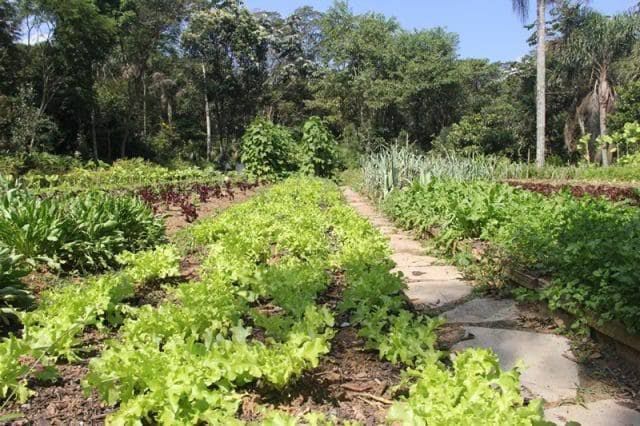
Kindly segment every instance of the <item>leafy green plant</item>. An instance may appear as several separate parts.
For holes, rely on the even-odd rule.
[[[301,142],[299,147],[300,153],[300,169],[305,173],[323,177],[331,177],[337,165],[336,151],[337,143],[330,131],[319,117],[309,117],[303,126]]]
[[[260,179],[273,179],[289,175],[296,167],[293,138],[287,129],[262,118],[257,118],[247,129],[242,139],[241,154],[241,160],[250,175]]]
[[[178,258],[171,256],[162,256],[170,249],[162,248],[157,254],[153,251],[127,256],[131,265],[119,272],[89,279],[82,283],[71,283],[61,288],[53,288],[43,293],[39,304],[35,310],[17,313],[23,325],[22,337],[18,338],[12,335],[0,342],[0,399],[14,396],[21,401],[25,401],[31,393],[27,386],[30,373],[34,372],[37,364],[51,365],[61,358],[71,361],[79,360],[83,349],[79,347],[81,334],[87,327],[92,326],[100,328],[104,326],[105,321],[113,324],[121,322],[121,314],[120,303],[133,296],[135,285],[144,283],[162,276],[175,276],[178,266]],[[156,264],[151,270],[141,262],[154,257]],[[34,361],[28,363],[22,360],[25,355]]]
[[[117,265],[115,256],[125,250],[136,251],[153,246],[164,238],[163,224],[141,200],[127,196],[119,197],[100,192],[88,192],[76,196],[66,195],[44,198],[36,196],[19,182],[4,181],[5,192],[0,196],[0,247],[10,248],[30,265],[46,264],[49,268],[90,272],[106,270]]]
[[[426,363],[408,371],[405,377],[410,383],[408,396],[391,406],[387,419],[395,424],[425,426],[429,424],[448,425],[473,424],[504,424],[525,426],[551,424],[543,421],[542,402],[538,400],[525,405],[524,400],[520,393],[519,368],[506,372],[501,371],[496,355],[486,349],[469,349],[455,356],[452,370],[446,370],[433,363]]]
[[[26,308],[33,302],[33,298],[31,294],[21,282],[20,279],[28,274],[30,268],[22,261],[22,256],[14,254],[10,249],[6,248],[0,247],[0,321],[6,322],[9,317],[14,316],[14,312],[13,308]]]
[[[491,242],[500,254],[502,263],[528,269],[533,272],[554,277],[553,285],[543,293],[553,307],[562,307],[577,315],[594,316],[602,321],[619,320],[633,333],[640,332],[639,288],[640,276],[637,266],[640,262],[640,214],[639,209],[588,197],[576,198],[567,193],[561,193],[548,197],[496,183],[478,181],[472,182],[434,181],[426,185],[419,185],[393,192],[384,202],[385,211],[403,227],[423,234],[430,231],[437,231],[434,242],[452,255],[456,252],[460,241],[467,239],[480,239]]]

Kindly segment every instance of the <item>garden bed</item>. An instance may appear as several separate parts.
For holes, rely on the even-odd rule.
[[[567,191],[576,197],[583,197],[588,195],[594,197],[607,199],[613,201],[626,201],[635,205],[640,205],[640,186],[636,185],[603,183],[594,183],[571,181],[565,181],[525,180],[505,180],[504,182],[515,187],[547,195],[551,195],[563,191]]]

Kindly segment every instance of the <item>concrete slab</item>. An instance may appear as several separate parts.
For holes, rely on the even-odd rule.
[[[565,405],[545,410],[545,418],[560,425],[570,421],[578,422],[583,426],[640,426],[640,413],[619,403],[614,400],[603,400],[585,404],[585,406],[577,405]]]
[[[430,266],[438,262],[437,258],[425,255],[415,255],[408,253],[400,253],[394,252],[391,256],[391,258],[397,265],[396,269],[405,268],[419,267]]]
[[[401,253],[405,253],[417,255],[420,255],[424,253],[424,247],[418,242],[414,240],[410,239],[390,238],[390,246],[394,252]]]
[[[440,281],[431,280],[425,281],[408,282],[408,287],[405,293],[413,305],[420,307],[436,308],[454,303],[470,295],[472,291],[472,287],[460,280],[444,280]]]
[[[404,275],[408,281],[437,281],[458,280],[462,280],[462,274],[455,267],[444,265],[431,265],[429,266],[403,267],[398,268]]]
[[[456,345],[451,349],[455,351],[473,347],[479,347],[492,348],[499,357],[502,368],[507,369],[513,368],[518,360],[522,360],[526,368],[521,376],[521,383],[532,394],[549,402],[556,402],[566,399],[572,399],[576,397],[576,388],[579,381],[577,364],[562,355],[570,350],[568,339],[555,335],[511,330],[466,326],[465,330],[474,335],[473,339],[461,342]]]
[[[478,298],[465,303],[451,310],[444,313],[443,315],[449,322],[456,323],[478,323],[504,321],[516,321],[520,315],[515,301],[506,299],[500,300],[485,298]]]

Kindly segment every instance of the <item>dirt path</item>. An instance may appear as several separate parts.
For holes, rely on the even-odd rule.
[[[640,413],[629,407],[637,408],[640,396],[633,391],[624,394],[626,398],[613,399],[609,395],[617,392],[603,392],[600,388],[603,383],[596,381],[575,360],[569,339],[538,327],[532,330],[524,326],[531,320],[532,312],[518,305],[512,300],[501,300],[475,296],[471,283],[464,280],[460,271],[452,266],[442,265],[438,259],[425,254],[426,249],[408,233],[399,230],[375,209],[371,203],[359,194],[348,188],[343,191],[348,203],[382,232],[389,240],[397,270],[405,276],[407,284],[406,294],[415,308],[429,314],[442,314],[451,325],[463,328],[465,338],[451,347],[453,351],[471,347],[490,347],[498,354],[503,368],[511,368],[520,360],[524,362],[525,370],[520,378],[525,398],[544,398],[547,418],[561,425],[570,420],[580,421],[585,426],[640,425]],[[584,386],[588,386],[591,393],[585,398]]]

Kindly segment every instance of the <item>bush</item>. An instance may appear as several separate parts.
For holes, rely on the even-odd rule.
[[[300,147],[300,162],[301,170],[305,173],[323,177],[332,177],[337,165],[336,152],[337,142],[327,127],[319,117],[310,117],[303,126],[303,132]]]
[[[262,118],[257,118],[247,129],[242,139],[241,160],[249,174],[256,178],[263,179],[274,179],[284,177],[292,173],[296,169],[293,138],[287,129]]]
[[[5,175],[20,176],[29,173],[33,173],[45,175],[64,173],[75,167],[83,167],[82,161],[74,157],[34,152],[34,153],[15,155],[4,155],[0,156],[0,174]]]

